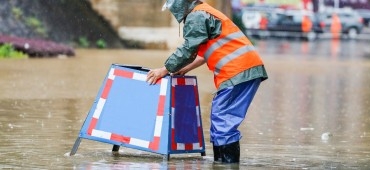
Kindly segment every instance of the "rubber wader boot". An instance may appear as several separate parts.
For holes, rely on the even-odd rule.
[[[220,146],[217,146],[213,145],[214,160],[216,162],[221,162],[221,161]]]
[[[222,162],[223,163],[239,163],[240,161],[240,146],[239,141],[225,145],[220,146],[220,151]]]

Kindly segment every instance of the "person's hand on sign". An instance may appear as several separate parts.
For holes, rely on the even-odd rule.
[[[161,68],[153,69],[148,72],[146,81],[151,85],[155,84],[156,82],[167,74],[169,73],[167,69],[164,67]]]

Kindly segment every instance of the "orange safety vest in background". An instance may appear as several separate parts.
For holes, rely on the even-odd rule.
[[[341,33],[341,22],[339,16],[335,13],[333,13],[332,18],[332,20],[330,30],[332,34],[333,38],[339,38]]]
[[[268,22],[268,18],[267,20],[266,16],[262,16],[260,22],[260,29],[262,30],[266,30],[267,28]]]
[[[307,33],[311,31],[312,29],[312,22],[310,18],[309,17],[309,16],[304,15],[302,19],[302,31],[305,33]]]
[[[211,14],[220,20],[222,24],[221,33],[217,38],[209,40],[206,44],[201,44],[198,51],[198,55],[205,58],[207,62],[208,67],[214,74],[214,82],[217,89],[220,85],[223,82],[248,69],[256,66],[263,65],[263,63],[251,42],[237,26],[227,17],[222,13],[205,3],[203,3],[195,7],[192,11],[204,11]]]

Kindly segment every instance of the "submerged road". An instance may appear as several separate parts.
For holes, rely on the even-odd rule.
[[[261,86],[240,129],[243,136],[241,140],[241,163],[237,165],[228,165],[214,164],[212,148],[209,142],[209,121],[210,103],[215,91],[212,81],[212,75],[205,66],[188,73],[197,76],[203,126],[206,143],[206,156],[202,157],[198,154],[174,154],[169,162],[163,162],[160,155],[122,147],[119,154],[114,157],[111,153],[112,145],[83,139],[76,156],[68,156],[81,127],[111,64],[114,63],[140,65],[151,68],[160,67],[171,51],[147,50],[76,50],[76,58],[5,60],[0,61],[0,168],[11,169],[48,169],[52,167],[56,169],[370,169],[370,61],[367,41],[344,41],[334,42],[327,40],[312,42],[284,39],[256,41],[257,49],[265,62],[269,77]]]

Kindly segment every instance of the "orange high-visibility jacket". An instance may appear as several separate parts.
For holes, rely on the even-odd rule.
[[[222,24],[221,33],[217,38],[209,40],[207,43],[200,45],[198,55],[205,58],[209,69],[214,73],[214,82],[217,89],[222,82],[231,78],[239,73],[248,69],[256,66],[263,65],[263,63],[251,42],[244,34],[230,19],[220,12],[207,4],[203,3],[195,7],[193,11],[204,11],[214,16],[220,20]]]
[[[302,31],[305,33],[307,33],[311,31],[312,29],[312,24],[313,26],[311,19],[310,20],[309,16],[304,15],[302,19]]]
[[[333,38],[339,38],[340,36],[341,31],[342,31],[340,18],[339,17],[335,12],[332,16],[332,20],[330,29],[332,34]]]

